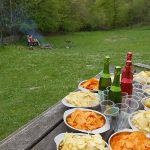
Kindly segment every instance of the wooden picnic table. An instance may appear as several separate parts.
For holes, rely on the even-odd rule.
[[[2,141],[0,143],[0,150],[30,150],[28,149],[35,150],[56,150],[56,147],[54,141],[54,137],[60,133],[69,132],[73,132],[64,124],[63,119],[63,115],[64,111],[68,109],[68,108],[64,106],[61,102],[58,102],[58,103],[51,107],[46,111],[19,129]],[[105,141],[106,140],[107,141],[110,135],[114,131],[110,130],[106,132],[102,134],[101,134]],[[99,74],[95,77],[99,78]],[[100,110],[100,108],[97,108],[97,110]],[[113,70],[113,68],[110,69]]]

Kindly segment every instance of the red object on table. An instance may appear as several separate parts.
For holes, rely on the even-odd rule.
[[[132,62],[132,52],[128,52],[127,55],[126,62],[127,64],[127,61],[131,61],[131,64]],[[126,68],[125,66],[122,72],[121,81],[122,79],[122,77],[125,76]],[[132,69],[132,64],[131,65],[131,71]],[[132,78],[133,80],[133,76],[132,74]]]
[[[132,61],[128,60],[126,61],[126,65],[124,69],[123,68],[123,72],[121,78],[121,88],[122,92],[127,92],[129,96],[130,95],[132,94],[133,85],[132,87],[133,80],[132,65]]]

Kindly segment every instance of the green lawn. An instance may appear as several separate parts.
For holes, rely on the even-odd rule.
[[[141,27],[143,28],[129,29],[123,29],[111,31],[84,32],[74,33],[63,35],[47,37],[47,41],[51,42],[56,47],[51,50],[41,50],[38,48],[30,51],[27,46],[22,46],[22,44],[12,45],[0,49],[0,140],[1,140],[20,127],[32,119],[57,102],[70,92],[77,88],[79,81],[92,77],[99,72],[103,65],[103,57],[106,55],[110,55],[111,59],[111,64],[116,65],[124,65],[127,50],[132,50],[133,54],[133,61],[150,64],[149,58],[150,56],[150,27]],[[73,47],[69,49],[64,48],[64,40],[71,39]]]

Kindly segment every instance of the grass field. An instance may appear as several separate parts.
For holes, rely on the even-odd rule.
[[[86,32],[72,33],[65,35],[57,35],[45,38],[55,46],[55,48],[51,50],[43,50],[38,48],[30,51],[28,47],[21,44],[11,45],[4,48],[0,48],[0,140],[1,140],[20,127],[32,119],[57,102],[70,92],[77,88],[79,81],[92,77],[98,73],[103,68],[103,59],[105,55],[110,55],[111,59],[111,64],[123,66],[125,61],[126,53],[129,50],[133,52],[133,61],[150,64],[149,58],[150,56],[150,27],[141,27],[143,28],[128,29],[124,29],[109,31]],[[64,40],[68,39],[72,41],[72,48],[68,49],[64,48]]]

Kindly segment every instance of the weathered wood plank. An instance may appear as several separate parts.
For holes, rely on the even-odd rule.
[[[73,131],[66,126],[64,122],[63,121],[60,125],[55,128],[55,130],[54,130],[50,133],[40,142],[34,147],[33,146],[32,150],[56,150],[56,145],[54,141],[55,136],[56,136],[61,133],[70,132],[70,133],[73,132],[75,133],[75,131]],[[111,130],[108,131],[102,134],[103,139],[106,141],[107,141],[109,136],[113,133]]]
[[[64,123],[63,121],[60,125],[55,128],[55,130],[54,130],[50,133],[42,140],[34,147],[33,146],[32,150],[56,150],[56,146],[54,140],[55,136],[59,135],[58,134],[67,132],[71,132],[71,131]]]
[[[46,111],[41,114],[41,115],[30,122],[18,130],[8,137],[2,141],[1,142],[0,146],[0,150],[22,150],[29,149],[35,144],[43,137],[51,131],[55,126],[61,122],[62,122],[62,119],[63,115],[62,115],[66,109],[67,108],[60,103],[57,103],[57,104],[50,108]]]
[[[136,63],[132,65],[135,65],[133,66],[144,68],[150,70],[150,65],[140,63]]]

